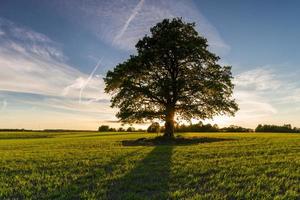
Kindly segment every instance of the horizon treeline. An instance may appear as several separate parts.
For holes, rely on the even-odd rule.
[[[175,128],[175,132],[255,132],[259,133],[261,132],[284,133],[300,133],[300,128],[294,127],[290,124],[285,124],[281,126],[277,125],[259,124],[255,129],[240,127],[242,126],[231,125],[227,127],[219,128],[217,124],[211,125],[210,123],[206,124],[200,122],[195,124],[176,124],[174,128]],[[164,126],[160,126],[160,123],[154,122],[146,129],[137,129],[131,126],[126,129],[122,127],[116,128],[110,127],[107,125],[102,125],[98,128],[98,132],[144,132],[155,133],[164,132]],[[0,132],[26,131],[31,132],[70,132],[74,131],[83,132],[88,132],[93,130],[82,130],[60,129],[46,129],[42,130],[20,129],[9,129],[0,129]]]
[[[254,129],[242,127],[241,126],[231,125],[227,127],[219,128],[217,124],[211,125],[210,123],[206,124],[200,122],[196,124],[176,124],[174,128],[176,133],[177,132],[258,132],[289,133],[300,133],[300,128],[294,127],[293,128],[291,124],[285,124],[281,126],[279,125],[274,125],[260,124]],[[107,125],[103,125],[99,127],[98,131],[103,132],[144,132],[155,133],[164,132],[164,126],[159,126],[161,125],[157,122],[153,122],[147,129],[148,130],[138,129],[137,130],[133,127],[129,127],[125,129],[121,127],[117,129],[115,128],[111,128]]]
[[[283,126],[273,125],[266,125],[266,124],[264,125],[260,124],[256,127],[255,132],[281,132],[285,133],[283,132],[294,133],[300,133],[300,128],[294,127],[293,128],[291,124],[284,124]]]

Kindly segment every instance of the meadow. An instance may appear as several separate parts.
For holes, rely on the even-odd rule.
[[[192,133],[178,134],[187,138],[200,137],[196,142],[183,144],[147,145],[125,142],[143,138],[155,137],[157,134],[139,133],[110,133],[88,132],[0,132],[0,199],[300,199],[300,134],[258,133]]]

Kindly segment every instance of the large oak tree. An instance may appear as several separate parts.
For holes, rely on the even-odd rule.
[[[195,28],[195,23],[184,23],[181,18],[176,18],[171,20],[166,19],[150,29],[151,35],[143,37],[136,45],[137,55],[133,55],[127,60],[122,63],[117,65],[112,71],[108,71],[105,80],[106,86],[105,91],[112,95],[112,107],[120,108],[117,116],[121,122],[128,123],[136,123],[158,119],[165,121],[165,137],[173,137],[174,133],[174,128],[175,116],[183,120],[212,118],[213,116],[223,114],[234,115],[238,108],[232,96],[233,89],[231,67],[227,66],[220,66],[218,63],[219,57],[209,51],[208,48],[207,40],[199,35]]]

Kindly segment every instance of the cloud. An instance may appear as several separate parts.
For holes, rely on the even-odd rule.
[[[294,88],[294,90],[290,90],[289,93],[289,95],[286,95],[283,99],[289,102],[295,102],[300,103],[300,88],[298,87],[299,88]]]
[[[242,115],[244,120],[246,118],[244,117],[251,118],[259,116],[270,116],[277,113],[278,111],[268,100],[268,98],[265,98],[255,91],[257,90],[248,91],[240,90],[236,90],[234,94],[234,96],[236,99],[239,105],[240,110],[239,110],[236,117],[241,119],[241,115]]]
[[[0,90],[1,98],[5,98],[0,108],[4,110],[7,105],[7,99],[11,103],[9,113],[16,113],[15,118],[21,118],[16,114],[23,110],[33,115],[33,113],[49,110],[57,110],[55,112],[66,113],[64,116],[71,112],[81,116],[82,120],[93,117],[98,120],[102,116],[108,119],[114,119],[114,110],[109,107],[109,96],[104,93],[104,82],[102,76],[94,76],[100,63],[99,62],[91,74],[86,74],[79,71],[66,63],[66,59],[59,46],[49,38],[28,28],[21,26],[0,18],[0,26],[5,35],[0,38]],[[7,114],[0,119],[4,122],[8,122]],[[26,107],[40,109],[28,111]],[[82,103],[78,103],[79,96]]]
[[[106,117],[110,118],[114,115],[111,114],[116,110],[110,108],[109,104],[110,104],[109,100],[104,100],[102,99],[97,101],[89,102],[78,103],[77,99],[72,98],[56,97],[47,97],[43,96],[40,98],[29,98],[24,97],[15,101],[19,104],[26,105],[29,107],[33,107],[37,108],[38,107],[44,110],[50,109],[59,112],[65,111],[73,113],[82,114],[93,115],[99,117]],[[102,109],[97,109],[100,108]]]
[[[65,89],[81,81],[85,89],[84,94],[84,98],[88,100],[92,99],[109,98],[103,93],[104,83],[101,77],[94,77],[83,73],[65,63],[63,58],[65,57],[57,45],[44,35],[35,32],[27,28],[18,26],[6,20],[1,19],[0,21],[2,29],[8,33],[13,33],[13,37],[0,38],[0,67],[1,71],[0,76],[0,90],[27,93],[55,96],[61,96],[65,91],[65,96],[70,97],[76,97],[84,91],[79,87],[70,87],[66,95]]]
[[[7,100],[3,100],[2,103],[0,110],[1,111],[5,110],[7,106],[8,105]]]
[[[280,110],[276,106],[272,99],[279,88],[282,87],[282,82],[278,78],[275,71],[264,67],[260,67],[240,73],[235,76],[234,81],[235,87],[233,95],[240,108],[235,117],[221,116],[217,116],[212,120],[208,120],[208,122],[220,124],[218,125],[223,126],[227,126],[231,124],[241,125],[246,127],[250,127],[254,128],[258,123],[268,122],[275,115],[279,114]]]
[[[275,105],[279,105],[282,106],[290,104],[297,105],[295,104],[300,103],[300,86],[298,80],[298,73],[294,71],[292,72],[283,72],[277,69],[272,69],[269,67],[261,67],[254,69],[250,70],[237,75],[234,80],[236,86],[236,90],[239,91],[255,92],[257,95],[261,96],[270,101]]]
[[[281,85],[281,82],[277,79],[275,74],[272,70],[263,68],[255,68],[257,69],[250,70],[240,74],[235,77],[234,82],[238,88],[248,89],[263,90],[274,90],[278,89]]]
[[[185,20],[191,22],[196,22],[197,30],[208,39],[211,49],[219,53],[225,53],[231,48],[221,37],[216,29],[202,14],[192,0],[166,0],[162,1],[154,0],[133,0],[123,1],[117,0],[89,1],[77,0],[75,1],[59,1],[51,2],[57,5],[63,15],[91,31],[91,32],[104,41],[118,48],[126,50],[133,50],[135,45],[140,38],[149,33],[149,28],[166,18],[181,17]]]
[[[235,86],[234,95],[240,107],[240,112],[237,114],[241,114],[251,116],[259,115],[264,116],[272,115],[278,112],[276,108],[269,102],[269,93],[274,93],[281,85],[281,81],[278,79],[273,71],[263,68],[258,68],[243,72],[235,76],[234,81]]]
[[[101,123],[106,123],[107,120],[116,121],[115,115],[116,110],[111,108],[109,101],[110,97],[104,93],[104,82],[102,76],[96,74],[101,62],[100,59],[90,74],[86,74],[79,71],[73,67],[67,64],[66,59],[59,45],[46,36],[30,29],[0,18],[0,28],[5,34],[0,37],[0,95],[1,99],[6,99],[0,105],[0,109],[3,110],[7,107],[7,102],[10,102],[9,110],[5,109],[5,115],[0,115],[0,127],[13,128],[33,128],[37,129],[46,128],[94,129]],[[118,126],[115,122],[112,126]]]
[[[30,93],[56,96],[60,96],[68,86],[80,81],[83,82],[86,89],[83,96],[88,99],[101,97],[107,98],[103,91],[104,83],[101,77],[95,77],[89,78],[88,74],[84,74],[73,68],[63,63],[61,63],[51,59],[46,59],[41,56],[37,56],[24,52],[16,51],[8,46],[0,47],[0,66],[1,70],[0,79],[0,90]],[[78,87],[79,88],[69,88],[67,96],[70,97],[78,97],[82,88]]]
[[[33,31],[23,26],[17,25],[10,21],[2,18],[0,18],[0,29],[2,33],[0,36],[0,44],[8,48],[17,52],[31,54],[33,55],[51,59],[53,58],[59,60],[64,60],[65,58],[58,44],[54,42],[44,35]]]
[[[217,123],[221,126],[227,126],[231,124],[235,124],[240,125],[247,127],[254,127],[259,123],[260,123],[265,120],[269,120],[270,118],[278,113],[278,111],[268,100],[268,99],[261,96],[257,94],[258,93],[254,90],[250,92],[248,91],[239,90],[241,91],[235,91],[234,96],[238,104],[240,109],[236,114],[234,117],[223,116],[219,116],[215,117],[212,121],[213,123]]]
[[[209,122],[220,124],[222,126],[226,126],[230,124],[235,124],[254,128],[259,123],[265,123],[282,124],[283,122],[290,123],[294,123],[294,125],[299,126],[299,121],[294,119],[299,118],[299,114],[296,108],[300,107],[300,84],[296,81],[298,78],[296,73],[283,73],[278,69],[267,66],[265,67],[259,67],[237,74],[234,79],[235,86],[234,93],[234,97],[239,105],[240,109],[237,113],[235,117],[218,116]]]

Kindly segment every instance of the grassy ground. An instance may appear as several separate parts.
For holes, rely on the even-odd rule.
[[[0,199],[300,199],[300,134],[247,134],[211,133],[192,133],[184,134],[185,137],[204,137],[196,142],[177,145],[150,145],[136,144],[126,140],[133,140],[143,137],[155,137],[155,134],[121,133],[66,133],[20,132],[10,133],[0,132]]]

